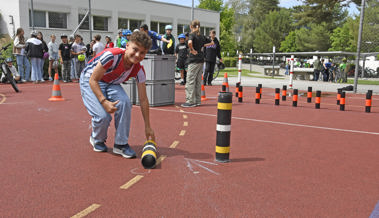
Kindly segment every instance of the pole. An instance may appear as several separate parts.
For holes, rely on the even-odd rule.
[[[191,21],[195,20],[194,19],[194,0],[192,0],[191,14]]]
[[[238,82],[241,83],[241,77],[242,63],[242,54],[239,54],[238,69]]]
[[[89,11],[88,15],[89,19],[89,23],[90,37],[90,42],[92,39],[92,24],[91,17],[92,19],[91,12],[91,0],[89,0]]]
[[[31,0],[31,22],[32,30],[34,30],[34,13],[33,0]]]
[[[362,0],[361,7],[360,23],[358,37],[357,48],[357,52],[355,64],[356,65],[355,68],[354,85],[354,93],[358,92],[357,91],[358,76],[359,62],[361,46],[362,33],[363,27],[364,14],[365,4],[365,0]]]
[[[273,46],[273,65],[272,74],[272,78],[274,78],[274,72],[275,58],[275,46]]]
[[[73,32],[71,35],[75,35],[75,34],[80,27],[83,23],[89,14],[89,11],[87,11],[87,12],[77,27]]]
[[[250,58],[250,62],[249,60],[250,64],[250,73],[252,70],[252,47],[250,50],[250,54],[251,54],[249,58]]]
[[[290,75],[289,88],[292,89],[293,87],[293,77],[294,71],[293,73],[294,69],[294,55],[291,55],[290,66]]]

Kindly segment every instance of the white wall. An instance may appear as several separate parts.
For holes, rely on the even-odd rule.
[[[111,35],[114,40],[118,27],[118,17],[142,20],[150,26],[150,21],[158,21],[168,23],[172,23],[174,27],[172,35],[177,36],[177,24],[189,24],[191,20],[191,8],[168,3],[164,3],[147,0],[107,0],[103,1],[95,0],[91,0],[92,11],[92,15],[104,16],[108,16],[108,31],[93,31],[92,36],[98,34],[102,35],[102,42],[106,35]],[[55,0],[33,0],[33,4],[34,10],[41,10],[68,13],[67,29],[62,29],[36,28],[35,29],[42,32],[46,41],[49,41],[48,36],[53,33],[58,36],[63,33],[70,35],[77,26],[78,22],[78,13],[84,13],[88,8],[88,0],[65,0],[61,1]],[[9,23],[9,15],[13,15],[16,29],[21,26],[25,31],[25,36],[28,37],[32,29],[29,26],[29,10],[31,7],[31,0],[0,0],[0,10],[5,21],[0,23],[2,32],[12,32],[12,26],[5,24],[1,25],[1,23]],[[195,9],[195,19],[199,20],[202,26],[215,28],[218,36],[219,34],[219,27],[220,13],[201,9]],[[85,42],[89,42],[89,30],[77,30],[83,36]]]

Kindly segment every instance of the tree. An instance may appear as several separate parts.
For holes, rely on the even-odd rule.
[[[331,31],[337,27],[344,23],[348,15],[348,11],[344,8],[348,5],[342,2],[346,1],[336,0],[303,0],[304,5],[297,6],[293,8],[293,14],[296,21],[296,25],[299,27],[307,26],[312,23],[317,24],[326,23],[328,26],[328,30]]]
[[[378,0],[368,0],[366,3],[364,18],[364,22],[362,36],[362,51],[365,52],[374,52],[374,51],[378,52],[379,50],[379,36],[378,38],[379,30],[379,4]]]
[[[359,24],[359,18],[357,17],[356,19],[350,18],[348,18],[347,22],[341,27],[337,27],[337,28],[333,30],[333,32],[330,37],[331,44],[331,48],[328,50],[335,51],[346,51],[355,52],[357,48],[357,40]]]
[[[261,24],[257,27],[254,33],[255,37],[253,41],[255,46],[255,51],[260,52],[268,52],[272,51],[272,47],[274,46],[278,48],[280,47],[280,43],[284,40],[286,35],[292,30],[291,23],[291,17],[290,12],[286,9],[282,9],[279,11],[272,11],[267,15],[265,17]]]
[[[279,50],[283,52],[296,52],[300,51],[296,43],[296,33],[295,31],[291,31],[285,38],[285,40],[281,42],[281,45]]]
[[[227,52],[234,53],[236,49],[236,45],[235,36],[233,32],[233,27],[235,23],[234,14],[234,10],[228,5],[223,6],[223,1],[221,0],[200,0],[198,7],[201,8],[210,10],[214,10],[220,12],[220,43],[222,52]]]

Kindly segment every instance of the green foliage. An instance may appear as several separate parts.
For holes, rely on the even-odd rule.
[[[364,22],[362,36],[362,52],[379,52],[379,36],[378,38],[379,32],[379,4],[378,0],[368,0],[366,4]]]
[[[295,31],[291,31],[285,38],[285,40],[281,42],[281,45],[279,50],[283,52],[296,52],[300,51],[297,45],[296,40],[296,33]]]
[[[281,42],[285,39],[285,35],[292,29],[291,24],[291,18],[290,13],[287,9],[283,9],[279,11],[273,11],[268,14],[259,26],[255,31],[254,35],[255,35],[254,43],[255,47],[255,51],[260,52],[271,52],[274,45],[277,48],[280,48]]]
[[[235,16],[233,8],[232,8],[228,5],[223,6],[223,1],[221,0],[200,0],[200,4],[197,6],[200,8],[206,9],[213,10],[220,12],[220,39],[221,51],[226,52],[235,53],[236,47],[236,43],[235,36],[233,31],[233,27],[235,23],[235,21],[234,16]]]
[[[208,9],[209,10],[213,10],[219,12],[222,10],[223,0],[199,0],[199,3],[198,8]]]
[[[236,57],[225,57],[223,58],[223,62],[225,66],[226,67],[236,67],[237,59]]]
[[[346,51],[355,52],[357,48],[357,40],[359,24],[359,19],[356,19],[348,18],[347,22],[341,27],[337,27],[337,28],[333,30],[333,32],[330,37],[331,42],[331,46],[330,51]]]

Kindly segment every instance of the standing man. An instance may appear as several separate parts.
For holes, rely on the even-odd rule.
[[[175,39],[172,34],[172,29],[173,29],[171,25],[166,25],[165,28],[166,34],[162,37],[169,41],[169,43],[164,42],[162,46],[164,55],[165,54],[168,54],[173,55],[175,52]]]
[[[162,52],[159,47],[157,41],[157,40],[162,41],[168,43],[169,43],[169,41],[157,33],[153,31],[149,31],[148,28],[147,24],[144,24],[140,26],[140,31],[142,31],[148,34],[150,37],[152,41],[152,46],[149,52],[149,53],[156,54],[161,54]]]
[[[95,152],[106,152],[108,147],[104,144],[107,138],[107,132],[112,118],[111,114],[114,113],[115,125],[116,129],[114,143],[113,153],[119,154],[126,158],[132,158],[136,157],[136,153],[131,149],[128,143],[129,135],[131,112],[131,105],[129,97],[119,83],[126,81],[131,77],[135,77],[138,84],[138,94],[140,102],[142,115],[145,123],[145,131],[146,139],[150,139],[155,140],[154,133],[150,125],[149,108],[149,104],[147,99],[145,82],[146,78],[143,68],[140,63],[144,58],[151,46],[151,41],[149,36],[142,31],[132,33],[130,40],[126,45],[126,49],[114,48],[108,49],[96,55],[86,66],[80,78],[80,85],[81,93],[84,104],[92,118],[92,132],[90,138],[90,142]]]
[[[221,63],[222,61],[220,50],[220,45],[218,40],[216,36],[216,32],[215,30],[211,30],[209,35],[212,42],[213,40],[214,44],[210,45],[207,46],[205,52],[205,61],[206,67],[205,65],[204,81],[204,85],[208,84],[208,85],[212,86],[213,77],[216,61],[216,57],[218,57]]]
[[[317,57],[313,64],[314,70],[314,75],[313,79],[314,81],[318,81],[321,67],[322,66],[320,60],[320,59],[317,55]]]

